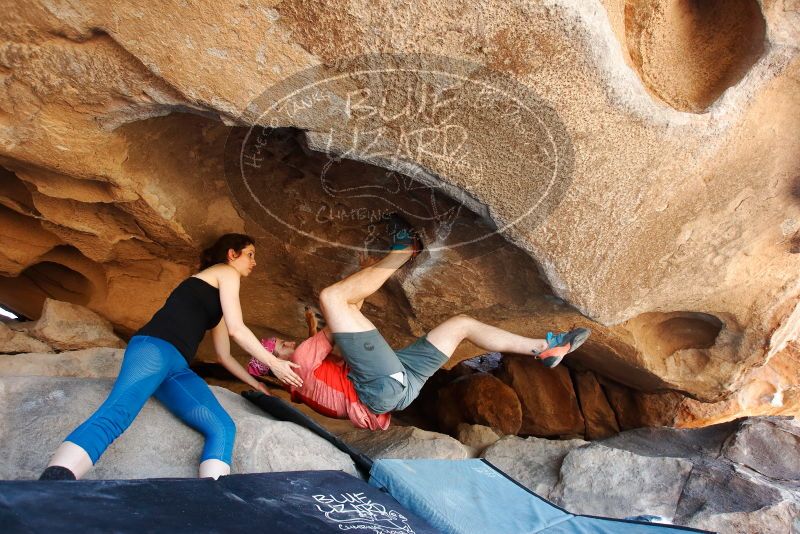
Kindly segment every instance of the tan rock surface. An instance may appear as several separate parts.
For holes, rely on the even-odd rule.
[[[704,403],[688,398],[682,401],[675,416],[675,425],[681,427],[697,427],[727,421],[744,416],[781,415],[800,419],[800,385],[797,380],[800,375],[800,348],[797,343],[790,343],[785,349],[773,356],[765,366],[752,370],[747,376],[741,389],[727,400],[714,403]]]
[[[447,435],[423,430],[412,426],[403,427],[399,426],[394,426],[384,431],[374,431],[359,429],[341,434],[339,437],[350,446],[374,459],[385,458],[403,459],[428,458],[460,460],[468,457],[468,449],[455,439]]]
[[[545,498],[549,498],[551,491],[559,480],[559,472],[564,458],[570,451],[589,443],[579,439],[569,440],[551,440],[533,437],[524,439],[514,436],[505,436],[483,452],[481,456],[496,466],[532,491]]]
[[[718,99],[724,91],[738,82],[764,52],[766,25],[757,0],[731,0],[694,3],[675,1],[627,2],[624,9],[625,23],[625,46],[634,67],[649,91],[677,109],[699,112]]]
[[[4,324],[0,322],[0,354],[14,354],[34,352],[52,352],[52,348],[46,344],[22,332],[12,330]]]
[[[63,352],[57,354],[39,353],[34,353],[11,355],[0,355],[0,375],[13,376],[38,376],[102,378],[115,379],[119,372],[124,352],[122,349],[106,348],[102,347]]]
[[[703,8],[666,0],[641,2],[560,0],[516,6],[497,2],[471,4],[295,1],[268,7],[245,2],[143,3],[85,0],[63,4],[2,1],[0,5],[0,271],[0,301],[36,319],[47,297],[85,305],[128,334],[143,324],[193,266],[198,250],[219,232],[247,230],[257,236],[264,259],[254,277],[243,284],[245,320],[255,327],[302,336],[301,308],[324,286],[356,268],[353,250],[321,244],[247,208],[225,182],[225,141],[253,118],[247,106],[271,85],[304,71],[303,83],[320,81],[357,54],[417,52],[478,63],[473,76],[532,94],[553,111],[564,143],[561,191],[500,235],[474,245],[429,254],[364,306],[393,344],[405,342],[460,311],[531,336],[550,328],[589,324],[596,333],[575,360],[599,374],[647,393],[675,389],[703,401],[721,402],[747,387],[749,377],[777,356],[800,329],[800,283],[795,255],[800,251],[800,214],[796,178],[800,160],[799,11],[792,1],[703,2]],[[363,222],[314,223],[320,208],[345,213],[364,207],[359,199],[324,196],[318,178],[329,159],[306,146],[346,156],[332,171],[333,183],[345,186],[386,185],[385,171],[350,160],[360,160],[430,178],[477,213],[458,213],[449,242],[515,221],[540,200],[544,161],[552,155],[529,143],[541,117],[510,117],[498,107],[462,111],[470,153],[462,160],[432,149],[401,151],[401,161],[383,156],[409,140],[398,135],[425,124],[418,116],[388,124],[400,102],[386,103],[381,151],[353,143],[353,128],[340,118],[342,96],[355,85],[346,80],[327,85],[333,97],[281,124],[307,132],[275,143],[259,187],[290,222],[316,228],[325,239],[351,244],[363,241]],[[421,105],[422,96],[389,79],[387,87]],[[453,360],[477,354],[475,347],[464,347]],[[797,387],[796,376],[782,391]]]
[[[460,423],[456,430],[456,437],[461,443],[475,451],[479,454],[488,447],[492,445],[502,438],[492,428],[482,425],[473,425],[465,423]]]
[[[84,307],[66,302],[48,299],[45,302],[41,317],[30,330],[31,335],[47,343],[57,350],[74,350],[95,347],[124,347],[125,343],[113,332],[112,325],[104,318]]]
[[[705,403],[673,392],[645,393],[614,383],[604,382],[604,389],[618,419],[625,429],[642,426],[674,426],[680,428],[694,428],[720,423],[747,416],[777,416],[800,417],[800,389],[797,383],[800,372],[800,354],[797,343],[793,342],[773,357],[765,366],[752,370],[747,374],[739,391],[726,400],[714,403]]]

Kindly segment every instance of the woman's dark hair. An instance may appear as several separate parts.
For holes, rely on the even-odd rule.
[[[221,263],[227,263],[227,254],[228,250],[232,249],[239,253],[250,244],[255,245],[255,240],[251,237],[245,234],[229,233],[221,236],[209,247],[202,251],[200,258],[200,270],[203,270],[213,265]]]

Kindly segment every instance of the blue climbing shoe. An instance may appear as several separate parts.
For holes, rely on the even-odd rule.
[[[401,250],[410,247],[412,248],[412,260],[423,250],[423,244],[418,232],[402,217],[396,213],[392,213],[386,217],[387,231],[390,241],[390,250]]]
[[[553,368],[560,364],[564,357],[575,350],[583,344],[590,335],[591,330],[584,328],[575,328],[575,329],[557,334],[547,331],[546,338],[549,347],[536,355],[546,368]]]

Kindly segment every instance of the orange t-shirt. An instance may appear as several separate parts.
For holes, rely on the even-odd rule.
[[[297,346],[291,360],[301,366],[296,371],[303,381],[303,386],[299,388],[291,387],[289,389],[293,401],[300,401],[325,416],[350,420],[355,426],[372,430],[385,430],[390,424],[391,414],[374,414],[360,401],[353,385],[348,376],[349,368],[345,362],[337,362],[327,359],[333,347],[324,332],[320,331]]]

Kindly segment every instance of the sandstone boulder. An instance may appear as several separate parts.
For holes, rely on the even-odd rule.
[[[479,454],[488,447],[494,444],[501,438],[492,428],[482,425],[472,425],[464,423],[460,423],[456,430],[456,439]]]
[[[674,521],[679,524],[721,532],[742,533],[784,534],[795,530],[800,512],[800,492],[782,487],[767,477],[755,476],[737,464],[729,465],[722,463],[696,463],[683,489]]]
[[[462,460],[469,456],[467,449],[457,440],[447,435],[427,431],[414,427],[393,426],[385,431],[372,431],[360,429],[345,433],[338,436],[345,442],[374,459],[383,458],[405,459],[426,458]]]
[[[696,429],[675,429],[664,427],[653,428],[649,427],[626,431],[614,436],[598,442],[605,446],[628,451],[641,456],[687,458],[698,458],[704,460],[712,460],[718,458],[724,445],[739,428],[739,422],[729,422]]]
[[[460,423],[477,424],[494,428],[503,434],[515,434],[520,431],[522,420],[522,410],[519,399],[514,390],[492,375],[485,373],[476,373],[460,377],[439,390],[437,406],[437,418],[440,429],[454,435]]]
[[[550,495],[553,501],[577,513],[593,513],[622,518],[644,514],[659,515],[676,524],[724,532],[748,534],[754,532],[775,534],[792,532],[800,506],[800,486],[797,481],[767,476],[749,465],[773,465],[773,473],[783,477],[793,472],[793,459],[771,464],[771,455],[789,457],[796,456],[795,423],[773,418],[755,418],[690,430],[646,428],[622,432],[615,436],[569,452],[563,461],[558,483]],[[764,452],[764,441],[773,443],[775,451]]]
[[[124,343],[113,331],[111,323],[96,313],[84,307],[69,303],[51,299],[47,299],[44,304],[41,317],[30,331],[31,335],[49,344],[58,350],[73,350],[94,347],[125,347]]]
[[[530,357],[505,355],[498,377],[512,388],[519,398],[522,408],[522,422],[518,434],[542,437],[575,436],[583,436],[585,432],[585,423],[581,414],[569,371],[564,365],[553,369],[547,369],[538,361]]]
[[[768,418],[759,418],[745,421],[723,450],[723,454],[732,461],[756,471],[770,478],[788,481],[796,481],[800,487],[800,422],[794,419]]]
[[[102,378],[116,378],[119,371],[124,353],[124,349],[98,347],[83,350],[67,351],[56,354],[41,353],[23,354],[11,356],[7,355],[0,355],[0,376],[36,376]]]
[[[0,377],[0,449],[3,453],[0,463],[0,479],[36,479],[62,440],[98,407],[107,395],[111,385],[111,380],[41,377]],[[220,388],[212,387],[213,392],[236,423],[237,431],[232,470],[236,473],[301,470],[340,469],[355,475],[355,469],[349,457],[318,436],[294,424],[274,420],[240,396]],[[113,443],[86,477],[97,479],[123,479],[165,477],[195,477],[202,446],[202,436],[176,418],[152,398],[125,433]]]
[[[762,507],[750,512],[714,512],[703,510],[698,513],[684,525],[691,527],[714,532],[738,534],[748,534],[752,533],[767,534],[783,534],[800,532],[800,505],[788,500],[784,500],[774,505]]]
[[[13,322],[4,323],[8,328],[16,332],[29,333],[31,329],[35,326],[35,321],[13,321]]]
[[[532,437],[525,439],[514,436],[506,436],[485,450],[481,456],[523,485],[544,498],[549,498],[552,490],[559,480],[559,474],[564,457],[571,451],[588,443],[582,440],[550,440]]]
[[[681,492],[692,469],[692,462],[677,458],[657,458],[641,456],[623,450],[609,448],[599,444],[572,451],[563,459],[558,483],[549,495],[553,501],[574,513],[618,517],[627,517],[650,514],[670,518],[675,516]]]
[[[0,322],[0,354],[36,353],[37,352],[41,353],[52,352],[52,348],[47,344],[32,337],[22,332],[15,331],[11,329],[4,323]]]
[[[614,412],[609,404],[601,386],[592,372],[578,372],[574,374],[577,394],[586,428],[586,439],[602,439],[616,434],[620,431]]]

